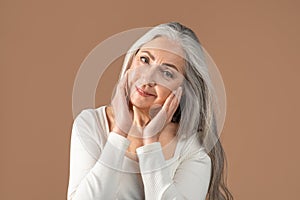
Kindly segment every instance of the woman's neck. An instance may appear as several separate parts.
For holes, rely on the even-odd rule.
[[[151,119],[149,113],[149,109],[141,109],[134,106],[132,107],[133,113],[133,124],[134,122],[137,126],[141,127],[144,127],[148,124]]]

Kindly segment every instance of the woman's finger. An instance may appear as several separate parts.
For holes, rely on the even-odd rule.
[[[166,100],[162,108],[161,109],[150,122],[145,128],[143,133],[143,137],[148,138],[146,137],[151,137],[155,135],[160,132],[167,123],[168,123],[175,112],[177,107],[179,103],[182,92],[182,89],[180,88],[179,87],[176,91],[171,93]]]
[[[171,101],[169,105],[168,111],[167,116],[168,114],[168,122],[171,121],[172,117],[176,111],[177,108],[180,102],[181,97],[182,93],[182,89],[180,86],[176,91],[175,95]]]
[[[173,93],[173,90],[167,98],[163,105],[163,107],[168,113],[170,105],[173,99],[174,98],[177,91],[176,89]]]
[[[181,98],[182,92],[182,90],[180,86],[177,90],[175,95],[170,104],[169,109],[170,111],[174,111],[175,112],[179,104]]]
[[[122,79],[119,82],[116,89],[116,92],[112,101],[112,106],[114,111],[115,117],[116,126],[124,132],[127,134],[132,124],[132,115],[130,112],[126,95],[128,73],[126,72]]]
[[[182,93],[182,89],[180,86],[175,92],[171,92],[174,94],[170,94],[170,95],[167,100],[166,100],[164,105],[166,110],[168,111],[172,111],[175,108],[176,109],[180,101],[180,100]]]
[[[143,137],[144,139],[149,138],[157,134],[163,129],[166,124],[167,116],[167,114],[164,108],[163,107],[149,123],[145,128],[143,132]]]
[[[127,89],[128,73],[128,71],[126,71],[126,72],[120,81],[118,85],[118,89],[120,89],[120,91],[124,92],[125,95],[125,92]]]

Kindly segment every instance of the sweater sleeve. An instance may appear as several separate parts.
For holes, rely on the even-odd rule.
[[[167,200],[174,199],[178,200],[185,199],[191,200],[198,199],[205,200],[210,180],[211,170],[211,161],[209,156],[204,152],[203,148],[188,155],[185,159],[181,161],[177,169],[173,178],[171,177],[170,168],[164,158],[161,145],[158,141],[144,146],[137,149],[142,177],[144,185],[146,200],[154,200],[162,199]]]
[[[118,186],[120,175],[120,170],[122,167],[125,152],[129,145],[129,141],[125,138],[113,132],[109,134],[107,141],[103,149],[100,149],[97,141],[93,136],[95,131],[90,124],[80,122],[89,122],[85,116],[84,120],[77,119],[85,115],[88,116],[87,113],[83,114],[81,112],[81,116],[76,118],[73,124],[71,137],[70,152],[70,169],[67,199],[70,200],[83,200],[106,199],[115,199],[115,197]],[[97,159],[95,155],[99,155]]]

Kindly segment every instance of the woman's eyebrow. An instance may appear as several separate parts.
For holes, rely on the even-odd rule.
[[[175,69],[175,70],[179,72],[178,68],[174,65],[169,63],[163,63],[163,65],[165,65]]]
[[[179,71],[177,67],[175,65],[168,63],[163,63],[163,65],[165,65],[175,69],[177,71]],[[155,57],[148,51],[144,50],[140,52],[144,52],[148,54],[151,59],[155,61]]]
[[[155,61],[155,57],[148,51],[144,50],[140,52],[144,52],[148,54],[151,59]]]

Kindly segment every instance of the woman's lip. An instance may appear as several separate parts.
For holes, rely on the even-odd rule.
[[[146,97],[151,96],[155,96],[155,95],[148,93],[141,89],[136,86],[136,89],[138,93],[142,96]]]

